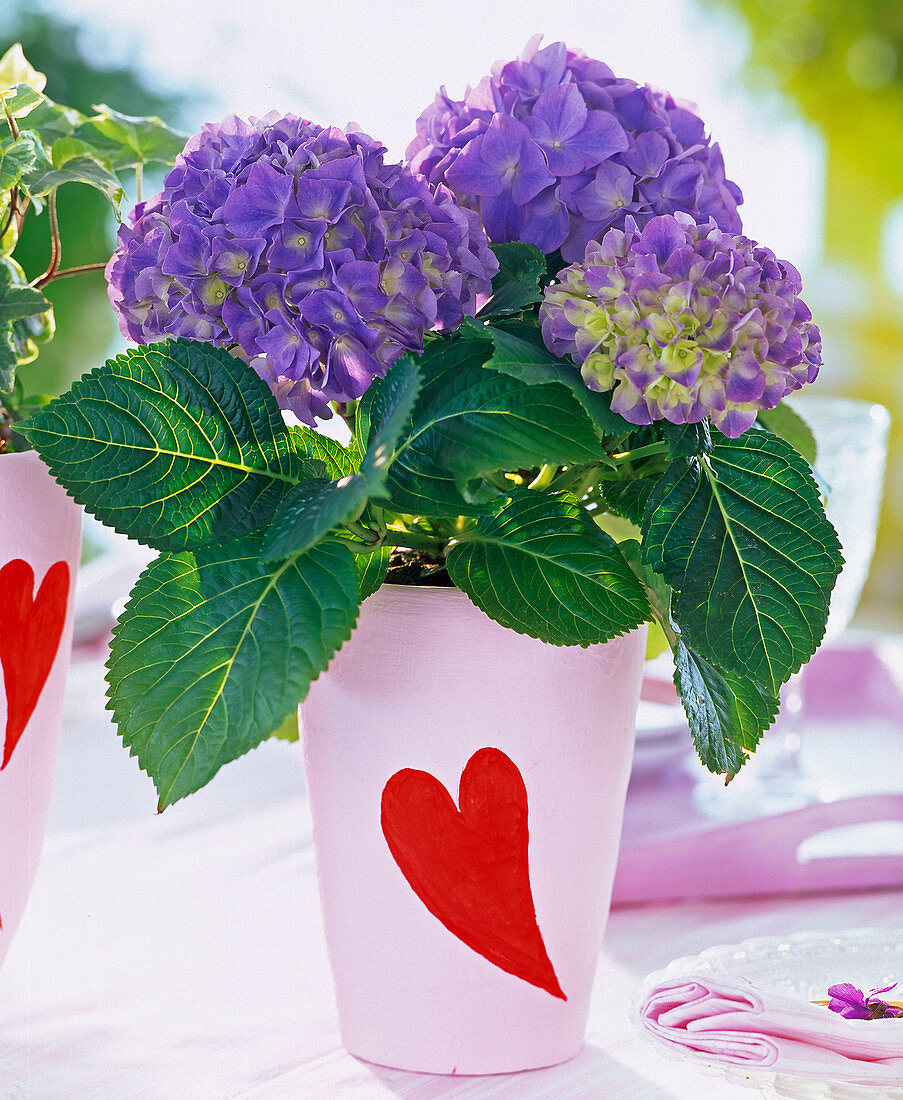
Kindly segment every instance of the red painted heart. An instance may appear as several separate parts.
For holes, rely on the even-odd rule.
[[[494,747],[478,749],[468,762],[459,781],[459,809],[444,786],[432,774],[410,768],[396,772],[386,783],[382,797],[382,828],[390,850],[403,875],[428,910],[456,937],[499,968],[566,1001],[545,947],[537,922],[529,877],[527,792],[521,773],[509,757]]]
[[[51,566],[34,597],[35,576],[32,567],[22,559],[14,559],[0,569],[0,664],[3,671],[7,703],[7,717],[4,749],[0,770],[6,767],[34,711],[54,662],[66,619],[70,578],[67,562],[59,561]]]

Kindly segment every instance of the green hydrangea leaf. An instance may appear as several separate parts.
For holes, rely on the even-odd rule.
[[[358,578],[360,597],[362,601],[379,589],[385,580],[389,566],[391,554],[391,549],[387,546],[381,546],[377,551],[366,553],[355,553],[355,562]]]
[[[638,478],[624,481],[607,481],[600,484],[601,491],[606,505],[610,511],[628,520],[639,527],[643,524],[647,504],[650,496],[657,483],[655,478]]]
[[[733,778],[756,747],[763,733],[772,724],[780,705],[777,695],[770,692],[748,677],[722,671],[679,639],[674,650],[675,666],[674,682],[685,708],[694,742],[701,761],[711,772]]]
[[[396,362],[376,385],[376,392],[369,406],[368,439],[359,470],[366,479],[371,495],[383,495],[383,485],[402,433],[410,427],[411,417],[420,388],[420,371],[413,356],[407,355]]]
[[[274,730],[270,737],[274,739],[290,742],[296,742],[300,740],[300,733],[298,713],[293,710],[284,721],[281,726]]]
[[[336,440],[309,428],[293,426],[289,429],[292,439],[310,460],[321,463],[323,472],[317,476],[330,480],[337,480],[356,471],[356,466],[350,451]]]
[[[463,339],[440,339],[429,344],[418,362],[421,386],[411,422],[394,457],[386,482],[386,488],[394,510],[403,514],[462,515],[475,516],[487,512],[486,506],[465,499],[448,467],[429,445],[435,440],[419,430],[447,381],[452,386],[456,375],[481,370],[489,345],[485,340]],[[379,419],[379,383],[372,386],[359,405],[356,426],[358,445],[362,453],[367,450],[371,417]]]
[[[525,326],[519,326],[516,333],[494,326],[487,326],[486,331],[492,340],[494,352],[485,362],[486,368],[502,372],[531,385],[557,383],[567,388],[586,414],[599,437],[626,435],[633,428],[610,408],[610,394],[597,392],[587,388],[578,370],[570,361],[557,358],[546,349],[538,332]]]
[[[247,364],[210,344],[180,339],[131,350],[81,378],[70,391],[50,404],[21,429],[68,492],[104,523],[159,550],[179,550],[234,538],[262,528],[270,521],[287,489],[305,479],[304,457],[285,428],[278,405],[268,387]]]
[[[156,783],[160,810],[204,786],[223,765],[241,756],[278,730],[352,631],[359,603],[357,574],[348,548],[326,543],[270,569],[261,564],[259,539],[246,540],[158,557],[142,574],[115,629],[107,673],[109,703],[125,746]]]
[[[356,473],[344,477],[337,481],[309,481],[293,487],[285,496],[268,529],[261,552],[263,562],[274,562],[309,549],[335,528],[356,518],[368,500],[368,482],[362,474]]]
[[[408,423],[419,388],[419,371],[413,359],[405,356],[394,364],[379,384],[380,395],[373,407],[373,418],[369,432],[370,440],[357,472],[342,473],[336,480],[310,482],[297,486],[288,492],[273,519],[264,541],[263,560],[274,561],[309,548],[335,528],[359,518],[370,496],[383,496],[383,485],[392,460],[399,435]],[[342,453],[346,462],[354,461],[347,451]],[[311,441],[312,454],[318,447]]]
[[[540,282],[546,275],[546,260],[542,252],[534,245],[523,242],[510,242],[491,246],[499,262],[499,270],[492,282],[492,295],[479,312],[480,317],[496,316],[518,312],[535,303],[541,301],[543,296]]]
[[[817,445],[815,437],[810,427],[805,421],[785,400],[771,410],[760,410],[757,416],[757,422],[769,431],[790,443],[811,465],[815,465],[817,456]]]
[[[831,591],[842,564],[838,538],[823,512],[818,489],[807,464],[787,442],[758,429],[733,440],[717,439],[709,455],[675,462],[650,496],[644,530],[644,552],[648,563],[675,589],[672,612],[688,646],[705,659],[732,674],[751,678],[772,694],[813,655],[824,634]]]
[[[527,490],[515,490],[505,505],[478,521],[474,530],[467,532],[448,554],[446,564],[451,579],[482,611],[506,627],[556,645],[587,645],[603,642],[629,631],[648,619],[650,609],[643,588],[611,537],[600,530],[586,510],[569,494],[548,494]]]
[[[600,440],[577,400],[566,387],[555,383],[532,385],[504,372],[483,369],[487,348],[485,341],[466,339],[437,342],[419,362],[424,385],[413,415],[411,431],[396,449],[388,484],[391,499],[403,511],[411,510],[411,496],[419,502],[413,511],[429,511],[438,504],[431,481],[438,476],[451,477],[465,500],[478,504],[486,499],[484,476],[507,470],[538,467],[546,463],[567,465],[597,463],[604,455]],[[405,490],[405,505],[399,500],[398,488]]]
[[[668,444],[670,457],[674,459],[707,454],[711,451],[713,444],[711,429],[707,419],[694,424],[676,425],[664,420],[660,425],[664,437]]]

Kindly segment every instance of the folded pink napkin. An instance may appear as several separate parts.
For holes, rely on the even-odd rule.
[[[701,1061],[813,1077],[854,1084],[903,1085],[903,1019],[890,1018],[871,1020],[847,1019],[825,1008],[779,994],[691,975],[672,979],[653,988],[645,998],[639,1014],[646,1030],[668,1046]]]

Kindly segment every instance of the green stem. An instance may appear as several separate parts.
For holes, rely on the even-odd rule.
[[[348,546],[356,554],[370,554],[378,552],[385,546],[416,550],[421,550],[436,558],[445,557],[446,541],[430,537],[418,532],[389,528],[384,536],[379,537],[377,541],[367,544],[344,538],[340,535],[334,535],[330,537]],[[345,528],[352,529],[346,523]],[[365,532],[371,535],[375,532]]]
[[[596,479],[598,467],[594,466],[591,467],[581,466],[579,467],[571,467],[561,473],[558,477],[553,480],[549,486],[549,490],[555,492],[567,490],[571,488],[576,484],[584,479],[589,470],[593,470],[593,478]]]
[[[334,541],[347,546],[355,555],[370,555],[379,552],[385,544],[381,539],[379,542],[371,544],[365,544],[358,541],[343,537],[340,535],[330,535],[328,541]]]
[[[559,468],[556,464],[544,464],[535,479],[529,484],[528,488],[540,490],[548,488],[551,484],[557,473]]]
[[[356,415],[358,403],[355,399],[347,402],[333,402],[333,407],[338,414],[343,420],[354,436],[356,432]]]
[[[662,607],[655,594],[648,586],[644,584],[647,596],[654,617],[660,626],[667,639],[672,651],[676,650],[678,642],[678,636],[671,624],[668,610]]]
[[[405,529],[389,528],[383,541],[386,545],[430,552],[436,556],[444,556],[445,541],[431,536]]]
[[[378,544],[383,542],[383,538],[379,533],[362,526],[361,524],[355,521],[344,523],[345,528],[368,544]]]
[[[668,452],[668,444],[664,441],[658,441],[633,450],[622,452],[611,456],[612,461],[619,464],[654,455],[665,454]]]
[[[591,468],[577,484],[577,486],[573,491],[578,500],[582,500],[593,486],[597,483],[599,471],[595,468]]]
[[[140,162],[135,168],[136,186],[136,203],[140,203],[142,200],[143,166]]]

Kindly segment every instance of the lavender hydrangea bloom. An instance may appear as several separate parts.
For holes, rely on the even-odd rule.
[[[450,330],[476,311],[479,298],[488,294],[498,265],[474,212],[463,208],[445,186],[431,186],[407,167],[383,162],[384,146],[365,135],[274,113],[248,122],[231,115],[218,125],[208,124],[187,143],[158,196],[134,208],[130,225],[121,226],[117,248],[107,268],[109,292],[125,335],[141,344],[169,335],[191,337],[234,349],[269,383],[280,404],[309,424],[331,415],[328,402],[359,398],[405,349],[420,350],[427,330]]]
[[[707,417],[724,435],[735,439],[753,424],[758,410],[774,408],[785,395],[814,380],[821,363],[821,340],[809,310],[800,298],[801,281],[797,270],[748,238],[723,232],[713,220],[698,226],[689,214],[653,217],[642,229],[629,216],[623,230],[610,229],[600,243],[590,242],[584,260],[563,270],[546,290],[540,314],[545,344],[556,355],[571,354],[590,389],[613,392],[611,408],[632,424],[643,425],[662,418],[676,424],[695,423]]]
[[[611,227],[623,228],[627,215],[641,225],[656,215],[684,211],[700,222],[713,218],[724,231],[739,232],[741,191],[726,178],[720,147],[707,139],[702,122],[689,107],[665,93],[614,76],[607,66],[559,42],[540,49],[540,36],[531,39],[518,61],[497,63],[492,72],[458,102],[449,98],[444,88],[417,121],[417,136],[406,151],[412,167],[434,183],[444,183],[478,212],[492,241],[524,240],[549,253],[559,248],[568,262],[582,258],[587,242],[598,239]]]

